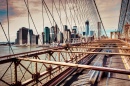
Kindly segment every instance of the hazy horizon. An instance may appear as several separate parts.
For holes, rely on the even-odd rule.
[[[16,37],[16,34],[20,27],[25,27],[29,28],[28,21],[28,13],[25,5],[24,0],[8,0],[9,8],[9,22],[10,22],[9,26],[10,30],[10,34],[11,42],[14,42]],[[115,31],[113,30],[118,29],[118,25],[120,12],[121,0],[96,0],[97,6],[99,11],[105,28],[108,35],[110,31]],[[39,34],[43,31],[42,11],[42,9],[41,0],[28,0],[29,2],[29,8],[34,21]],[[6,4],[6,0],[0,0],[0,21],[3,25],[4,29],[6,32],[7,35],[8,29],[7,16],[6,18],[7,13],[6,8],[7,10]],[[49,19],[47,17],[45,9],[44,10],[43,14],[44,16],[44,27],[46,26],[51,27],[51,25]],[[62,5],[60,9],[61,10],[61,14],[63,23],[65,26],[66,22],[65,19],[66,17]],[[7,42],[3,32],[1,28],[0,31],[0,42]],[[52,0],[45,0],[49,8],[50,10],[52,5]],[[30,18],[30,29],[33,29],[35,35],[36,34],[37,34],[34,27],[32,22]],[[91,31],[96,29],[95,26],[90,26]],[[55,16],[57,16],[56,9],[54,9],[53,15]],[[71,17],[69,13],[69,10],[67,10],[68,14],[68,18],[70,19],[71,22]],[[57,6],[58,9],[58,1],[60,0],[55,0],[55,3]],[[61,25],[58,26],[61,28],[61,32],[62,30],[63,29]],[[58,19],[60,18],[56,17],[55,20],[60,20]],[[69,24],[67,21],[67,23],[70,29],[71,28],[69,25]],[[56,22],[60,24],[60,22],[58,21]],[[74,22],[72,22],[72,25],[74,25]],[[79,29],[79,31],[82,31],[82,29]],[[63,2],[64,5],[64,0],[62,0]],[[92,22],[91,19],[90,22]],[[91,0],[87,0],[89,1]],[[83,28],[82,26],[81,28]],[[71,4],[70,5],[71,7]],[[52,22],[52,19],[51,20]]]

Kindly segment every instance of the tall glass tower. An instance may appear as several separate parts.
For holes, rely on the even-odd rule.
[[[85,24],[86,28],[85,33],[86,31],[86,36],[89,36],[89,21],[86,21]]]
[[[50,43],[50,29],[47,27],[45,27],[44,30],[44,43]]]

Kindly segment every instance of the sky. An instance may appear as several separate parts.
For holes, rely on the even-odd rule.
[[[27,9],[25,5],[24,0],[8,0],[9,8],[9,23],[10,37],[12,42],[15,41],[17,31],[22,27],[29,27],[28,20],[28,14]],[[120,12],[121,0],[96,0],[96,3],[99,11],[105,28],[108,35],[110,35],[110,31],[114,31],[118,28],[118,24]],[[42,11],[42,9],[41,0],[29,0],[29,8],[34,21],[34,22],[39,34],[43,31]],[[8,29],[7,16],[7,11],[6,0],[0,0],[0,22],[1,22],[6,33],[7,35]],[[47,14],[45,10],[45,8],[43,13],[44,17],[44,27],[47,26],[51,26],[50,23],[49,18],[48,20]],[[1,27],[0,28],[0,42],[5,42],[7,41],[5,37]],[[61,11],[61,15],[63,23],[66,23],[66,17],[63,10],[64,8],[61,7],[60,9]],[[34,33],[37,34],[35,29],[31,20],[30,21],[30,28],[33,29]],[[49,8],[50,10],[51,8],[51,1],[53,0],[45,0]],[[56,16],[58,16],[58,14],[56,14],[56,10],[55,8],[53,13],[55,17]],[[58,4],[58,0],[55,0],[55,3]],[[55,20],[58,20],[60,18],[56,17],[55,18]],[[68,13],[68,16],[70,19],[71,15],[70,17]],[[64,0],[62,0],[63,2],[64,5]],[[56,21],[59,23],[61,22]],[[66,12],[69,13],[69,11]],[[89,0],[85,0],[87,1]],[[71,5],[70,6],[71,8]]]

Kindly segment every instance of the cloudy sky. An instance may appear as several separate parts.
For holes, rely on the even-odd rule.
[[[11,41],[14,41],[16,37],[16,32],[20,29],[18,28],[25,27],[29,27],[28,20],[28,14],[26,6],[24,2],[24,0],[8,0],[9,8],[9,25]],[[108,35],[110,31],[113,31],[118,28],[119,15],[120,13],[121,0],[96,0],[97,5],[102,19],[104,25]],[[43,26],[42,13],[42,9],[41,0],[29,0],[29,8],[35,24],[39,34],[43,31]],[[7,11],[6,0],[0,0],[0,21],[2,24],[7,35],[8,30],[8,26],[7,19],[6,14],[7,16]],[[44,8],[44,14],[43,12],[44,18],[44,27],[47,26],[51,26],[46,12]],[[0,26],[0,42],[3,41],[7,42],[6,41],[6,39],[2,30]],[[60,7],[62,20],[65,25],[66,21],[66,17],[64,12],[63,14],[63,7]],[[52,7],[52,0],[45,0],[50,10]],[[32,22],[30,18],[30,28],[33,29],[34,33],[37,34],[34,27]],[[54,10],[53,14],[54,16],[58,16],[58,14],[56,14],[56,9],[52,9]],[[59,0],[55,0],[55,4],[58,4],[58,3]],[[68,10],[67,12],[69,17],[71,18],[71,17]],[[55,20],[59,20],[59,18],[57,17],[55,17]],[[69,6],[71,7],[74,6],[70,4]],[[89,0],[82,0],[85,1],[91,1]],[[64,5],[64,0],[62,0],[63,2]],[[59,23],[61,22],[56,21]],[[58,7],[58,5],[57,5],[57,9]],[[51,17],[50,15],[49,17]],[[52,19],[51,20],[52,22]],[[52,23],[53,25],[53,22]],[[62,32],[62,29],[61,30]]]

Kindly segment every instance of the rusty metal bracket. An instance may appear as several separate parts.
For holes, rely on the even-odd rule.
[[[70,49],[71,45],[66,43],[66,44],[61,45],[64,47],[64,49],[68,51]]]
[[[20,81],[16,81],[18,82],[11,84],[11,86],[22,86],[22,83]]]
[[[51,57],[54,52],[51,50],[47,52],[49,53],[49,54]]]
[[[32,78],[36,80],[37,81],[39,79],[40,75],[40,73],[34,73],[36,74],[32,74]]]
[[[53,68],[52,68],[51,64],[46,70],[50,72]]]
[[[19,60],[15,58],[14,57],[13,61],[17,67],[20,63],[22,61],[20,60]]]

